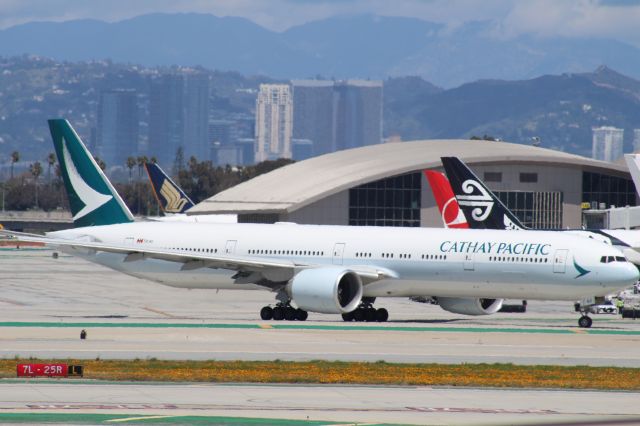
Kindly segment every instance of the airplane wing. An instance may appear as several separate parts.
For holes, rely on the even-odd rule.
[[[295,262],[290,260],[238,255],[217,255],[197,252],[191,253],[180,253],[168,250],[141,247],[110,245],[91,241],[58,239],[40,235],[10,231],[0,230],[0,235],[19,241],[44,243],[48,246],[92,250],[99,252],[116,253],[126,255],[123,262],[131,262],[149,259],[156,259],[179,263],[183,264],[181,269],[186,271],[204,268],[225,269],[239,272],[236,279],[239,283],[248,283],[265,279],[270,282],[276,282],[289,281],[299,270],[326,266],[321,264]],[[364,284],[386,278],[396,278],[397,274],[385,268],[379,268],[368,266],[345,267],[360,275]]]

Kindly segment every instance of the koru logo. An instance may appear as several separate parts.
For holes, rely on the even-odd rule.
[[[467,180],[462,183],[462,189],[466,195],[458,195],[457,197],[459,206],[473,207],[471,214],[473,220],[480,222],[486,220],[491,212],[494,204],[490,195],[477,181],[471,180]],[[474,194],[474,192],[479,192],[479,194]]]
[[[505,215],[503,217],[503,222],[506,230],[522,230],[522,228],[516,224]]]

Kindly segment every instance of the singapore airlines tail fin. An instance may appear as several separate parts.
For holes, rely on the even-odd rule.
[[[133,222],[133,216],[100,168],[68,121],[64,119],[52,119],[48,122],[55,149],[68,197],[75,227],[106,225],[129,222]]]
[[[191,200],[173,180],[155,163],[145,163],[145,168],[149,177],[154,193],[159,204],[164,212],[173,214],[180,213],[184,213],[195,205]]]
[[[458,203],[469,223],[470,228],[477,229],[497,229],[518,230],[527,229],[513,213],[507,208],[461,160],[456,157],[442,157],[441,160]]]
[[[470,227],[462,211],[459,206],[449,182],[443,173],[429,170],[425,170],[424,173],[428,181],[434,195],[435,200],[440,212],[445,228],[460,228],[465,229]]]
[[[624,154],[625,160],[629,168],[637,193],[640,194],[640,154]]]

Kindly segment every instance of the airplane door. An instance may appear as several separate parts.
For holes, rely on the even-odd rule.
[[[127,246],[133,246],[134,244],[134,237],[126,237],[124,240],[124,244]]]
[[[340,265],[344,264],[343,263],[343,257],[345,245],[345,243],[336,243],[333,250],[333,264]]]
[[[225,249],[225,254],[233,254],[235,251],[237,240],[229,240],[226,242]]]
[[[566,267],[566,261],[568,253],[568,249],[559,249],[555,251],[553,263],[553,273],[565,273]]]
[[[474,254],[472,253],[466,253],[465,255],[464,262],[463,266],[465,271],[473,271],[475,266],[474,258]]]

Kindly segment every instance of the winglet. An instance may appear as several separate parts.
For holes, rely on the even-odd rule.
[[[184,213],[195,205],[184,192],[156,163],[145,163],[145,168],[149,177],[154,193],[159,204],[165,213]]]
[[[437,204],[445,227],[448,228],[470,228],[462,211],[459,206],[449,182],[445,175],[440,172],[425,169],[424,173],[428,181],[434,195],[435,200]]]
[[[48,122],[55,150],[61,170],[73,218],[74,226],[79,227],[115,224],[120,223],[133,222],[133,216],[68,121],[64,119],[52,119]]]

